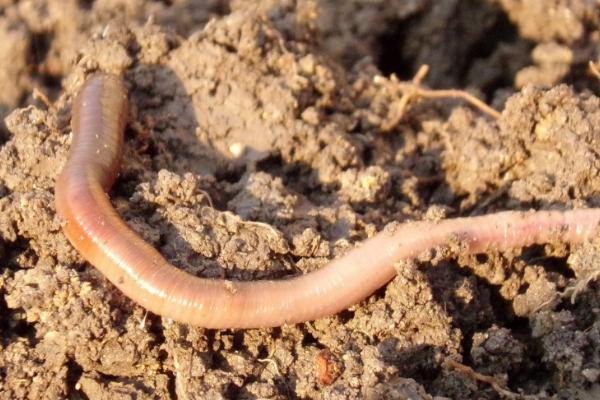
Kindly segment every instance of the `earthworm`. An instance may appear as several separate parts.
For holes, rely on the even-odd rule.
[[[251,282],[201,278],[189,274],[169,264],[161,254],[130,229],[113,208],[107,193],[116,179],[120,167],[124,130],[128,116],[127,92],[120,76],[99,73],[89,78],[74,100],[72,114],[73,139],[67,161],[56,183],[56,208],[67,238],[86,260],[97,268],[128,297],[153,313],[181,322],[208,328],[246,328],[271,327],[307,321],[334,314],[360,301],[392,279],[396,273],[394,266],[399,260],[412,258],[437,247],[458,243],[461,251],[476,253],[492,248],[502,250],[555,240],[578,243],[595,234],[600,220],[600,209],[586,209],[567,211],[507,211],[483,216],[405,223],[384,230],[318,270],[288,279]]]

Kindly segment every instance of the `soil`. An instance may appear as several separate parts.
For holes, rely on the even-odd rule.
[[[600,206],[600,81],[587,68],[600,54],[600,4],[584,0],[365,0],[163,1],[141,0],[0,0],[0,157],[0,399],[466,399],[594,399],[600,397],[600,287],[595,281],[600,263],[600,239],[579,245],[555,243],[499,253],[405,262],[398,266],[398,277],[363,302],[331,318],[276,329],[212,330],[190,327],[149,314],[118,292],[97,270],[85,263],[63,236],[54,206],[53,182],[65,161],[70,141],[70,110],[74,94],[88,74],[99,69],[124,75],[132,105],[122,171],[110,197],[122,217],[173,264],[197,276],[246,280],[275,279],[313,271],[392,222],[482,214],[509,209],[563,209]],[[503,113],[497,120],[457,99],[414,99],[399,116],[402,94],[398,81],[409,81],[424,63],[431,67],[423,84],[433,89],[466,89]]]

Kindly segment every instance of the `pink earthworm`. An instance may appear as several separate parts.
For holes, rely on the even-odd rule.
[[[72,117],[73,140],[66,164],[56,183],[56,209],[63,222],[64,233],[75,248],[129,298],[155,314],[181,322],[208,328],[248,328],[271,327],[308,321],[335,314],[362,300],[391,280],[397,274],[394,265],[400,260],[413,258],[431,249],[458,241],[461,251],[476,253],[490,249],[503,250],[556,240],[573,243],[583,241],[596,233],[600,220],[600,208],[565,211],[509,211],[483,216],[399,224],[393,229],[385,229],[316,271],[287,279],[250,282],[202,278],[191,275],[169,264],[162,255],[130,229],[113,208],[107,193],[116,179],[120,167],[124,130],[128,116],[127,92],[121,78],[115,75],[98,73],[88,79],[74,101]]]

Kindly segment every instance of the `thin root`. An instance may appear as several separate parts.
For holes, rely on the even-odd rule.
[[[600,81],[600,71],[597,64],[591,61],[588,64],[590,72]]]
[[[38,87],[34,87],[32,93],[32,97],[36,100],[40,101],[45,105],[48,110],[53,110],[53,106],[51,102],[48,98],[45,93],[41,91]]]
[[[263,358],[257,359],[257,361],[271,365],[272,365],[275,370],[276,374],[276,376],[280,376],[282,375],[279,368],[277,361],[270,357],[266,357],[268,358]]]
[[[258,227],[266,230],[271,233],[274,237],[280,238],[281,237],[281,233],[276,228],[269,224],[258,221],[243,221],[244,224]]]
[[[395,83],[397,88],[402,94],[401,98],[394,104],[394,108],[388,121],[381,125],[381,129],[386,132],[392,130],[403,118],[410,104],[420,98],[438,99],[442,98],[444,99],[449,98],[460,99],[470,104],[484,113],[495,119],[499,118],[501,113],[489,106],[484,102],[473,95],[465,91],[456,89],[442,89],[438,90],[425,88],[421,85],[423,80],[429,71],[428,65],[422,65],[410,82],[402,82],[398,81],[394,74],[391,77],[391,82]]]
[[[208,192],[205,191],[200,189],[197,189],[199,193],[200,193],[204,196],[208,203],[210,208],[214,209],[213,201],[212,200]]]
[[[574,286],[568,288],[562,293],[561,297],[565,298],[570,297],[571,304],[575,304],[578,296],[593,282],[600,280],[600,271],[596,271],[591,273],[584,279],[579,280]]]
[[[471,368],[465,365],[451,359],[446,359],[444,364],[454,369],[471,379],[489,384],[500,396],[509,399],[519,399],[532,400],[537,398],[537,396],[520,394],[510,391],[502,386],[498,380],[490,376],[481,374],[475,371]]]
[[[146,325],[146,321],[148,313],[148,311],[145,311],[144,315],[141,321],[140,320],[139,329],[141,330],[145,330]]]

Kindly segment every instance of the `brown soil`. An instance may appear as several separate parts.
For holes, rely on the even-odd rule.
[[[0,141],[0,399],[314,399],[485,399],[512,398],[592,399],[600,397],[600,290],[595,281],[600,263],[600,240],[576,246],[557,243],[500,253],[403,263],[392,282],[352,309],[326,319],[273,329],[216,331],[190,327],[153,316],[123,296],[67,243],[54,209],[53,185],[70,145],[70,110],[74,93],[88,73],[98,69],[123,74],[129,87],[132,111],[122,172],[110,196],[126,221],[175,265],[199,276],[248,280],[283,277],[313,271],[392,221],[480,214],[506,209],[600,207],[600,119],[599,82],[586,68],[600,51],[600,4],[584,0],[365,0],[163,1],[141,0],[0,0]],[[423,63],[432,67],[424,83],[428,87],[467,89],[503,113],[498,121],[459,100],[416,100],[397,118],[402,93],[397,80],[410,80]]]

